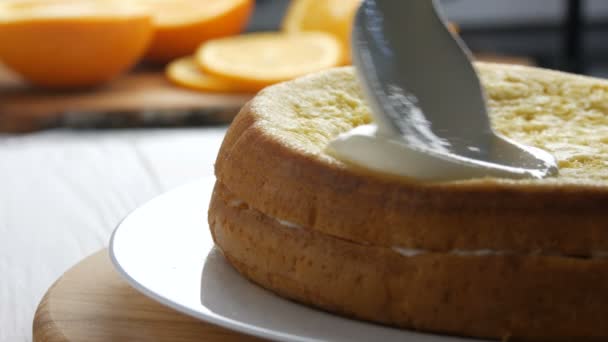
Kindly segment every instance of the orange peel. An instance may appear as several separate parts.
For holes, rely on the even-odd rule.
[[[192,57],[182,57],[171,62],[166,69],[166,75],[169,80],[176,85],[187,88],[200,91],[221,92],[244,92],[247,90],[239,89],[237,85],[220,78],[204,73],[198,67]]]
[[[41,86],[55,88],[66,88],[98,85],[109,80],[126,71],[138,61],[144,53],[153,34],[152,20],[147,11],[141,7],[119,1],[113,1],[25,0],[8,0],[0,3],[0,60],[31,83]]]
[[[165,63],[177,58],[193,54],[200,44],[208,40],[238,34],[245,28],[254,6],[254,0],[132,0],[146,7],[153,14],[155,30],[154,37],[146,55],[147,60],[159,63]]]
[[[255,91],[275,83],[292,79],[313,72],[340,65],[342,55],[340,44],[333,36],[320,32],[302,32],[293,34],[283,33],[256,33],[214,40],[205,43],[198,50],[195,56],[196,62],[203,71],[209,74],[239,85],[240,88]]]

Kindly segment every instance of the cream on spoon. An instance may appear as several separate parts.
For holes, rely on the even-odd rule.
[[[495,133],[490,126],[484,93],[470,59],[468,51],[458,39],[452,36],[438,10],[437,0],[365,0],[357,13],[353,33],[353,61],[372,113],[374,124],[359,127],[338,137],[328,145],[328,151],[337,158],[379,172],[425,180],[452,180],[482,177],[522,178],[542,178],[557,174],[557,165],[553,156],[542,150],[514,142]]]

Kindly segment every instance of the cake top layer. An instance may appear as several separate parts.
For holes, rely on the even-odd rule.
[[[496,131],[517,141],[547,150],[557,158],[560,169],[559,177],[543,180],[499,180],[506,182],[562,183],[608,185],[608,81],[536,68],[493,64],[477,63],[476,66],[487,94],[492,124]],[[353,69],[346,67],[319,73],[269,88],[260,93],[252,102],[253,110],[259,117],[257,123],[266,132],[291,148],[335,166],[347,167],[324,152],[327,144],[339,134],[371,121],[368,108],[354,76]]]

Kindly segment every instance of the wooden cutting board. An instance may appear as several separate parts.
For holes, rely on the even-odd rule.
[[[24,132],[61,126],[81,128],[107,128],[198,125],[230,122],[244,104],[251,98],[254,94],[234,94],[204,93],[176,87],[166,80],[162,70],[136,70],[102,87],[77,91],[53,91],[37,89],[30,87],[7,69],[0,64],[0,132]],[[533,65],[533,61],[524,57],[513,57],[490,54],[479,54],[476,59],[492,62],[529,65]]]
[[[165,79],[162,70],[140,69],[123,76],[101,87],[75,91],[53,91],[33,88],[0,64],[0,132],[21,132],[61,126],[92,128],[107,127],[136,127],[188,125],[230,122],[247,100],[251,98],[253,94],[235,94],[203,93],[180,88],[172,85]]]
[[[108,251],[104,249],[82,261],[64,274],[48,291],[40,303],[36,313],[33,325],[33,338],[35,342],[106,341],[179,341],[183,342],[198,341],[261,341],[261,340],[203,322],[177,312],[156,302],[141,294],[127,284],[113,268],[109,259]]]

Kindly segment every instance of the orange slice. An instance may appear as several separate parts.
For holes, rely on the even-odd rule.
[[[170,63],[166,69],[166,75],[168,79],[176,85],[195,90],[209,91],[214,92],[244,92],[245,90],[237,88],[239,86],[225,80],[205,73],[200,70],[192,57],[183,57]]]
[[[240,88],[255,91],[274,83],[284,81],[310,73],[338,65],[341,61],[341,50],[339,42],[331,35],[319,32],[304,32],[295,34],[279,33],[257,33],[238,36],[209,41],[201,46],[195,56],[196,62],[203,71],[234,83],[238,83]]]
[[[240,33],[244,28],[253,9],[254,0],[132,0],[145,6],[152,12],[154,17],[155,33],[152,43],[146,55],[147,59],[154,62],[165,63],[173,59],[193,54],[197,48],[202,42],[212,39],[219,38]]]
[[[103,1],[38,0],[0,1],[0,60],[32,83],[47,87],[61,88],[97,85],[107,81],[125,71],[135,64],[145,51],[152,36],[153,30],[151,18],[145,9],[118,1],[107,0]]]
[[[345,64],[350,63],[350,38],[354,16],[362,0],[292,0],[282,24],[283,30],[287,32],[314,31],[321,31],[329,33],[335,36],[341,43],[344,57],[343,62]]]

